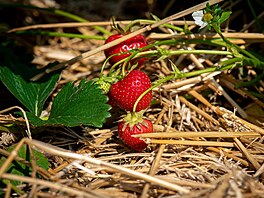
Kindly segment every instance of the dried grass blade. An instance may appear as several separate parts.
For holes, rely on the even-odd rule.
[[[214,138],[212,137],[219,138],[226,138],[245,137],[260,137],[260,134],[255,132],[223,132],[210,131],[206,132],[165,132],[149,133],[133,135],[133,137],[148,138],[183,138],[202,137],[207,137]]]
[[[234,143],[230,142],[224,142],[208,141],[196,141],[180,140],[161,140],[151,139],[147,142],[154,144],[175,144],[180,145],[197,146],[211,146],[230,147],[234,147]]]
[[[216,124],[216,125],[220,125],[220,123],[215,119],[207,113],[203,111],[199,108],[194,105],[184,98],[185,97],[180,96],[179,98],[181,102],[185,104],[189,107],[194,110],[198,113],[200,114],[208,120]]]
[[[238,161],[242,164],[246,166],[249,166],[249,163],[247,161],[240,158],[230,153],[225,152],[224,150],[212,147],[208,147],[205,149],[207,149],[214,152],[221,154],[223,154],[223,155],[236,161]]]
[[[234,140],[236,144],[235,144],[238,148],[239,149],[242,151],[247,158],[252,164],[257,171],[260,167],[260,165],[249,152],[239,139],[235,138],[234,139]]]
[[[134,178],[141,179],[147,182],[153,183],[154,184],[159,185],[165,188],[182,193],[187,193],[190,191],[189,190],[180,186],[158,179],[152,176],[141,173],[124,167],[106,162],[80,154],[70,152],[64,149],[36,140],[31,140],[26,138],[22,139],[22,140],[29,144],[29,145],[37,147],[42,150],[51,154],[57,155],[63,157],[72,159],[76,159],[85,161],[96,166],[100,166],[105,168],[110,169],[122,174],[133,177]]]

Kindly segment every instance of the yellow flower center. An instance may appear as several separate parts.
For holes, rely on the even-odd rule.
[[[213,18],[212,14],[210,13],[205,13],[203,17],[203,21],[208,22],[210,22]]]

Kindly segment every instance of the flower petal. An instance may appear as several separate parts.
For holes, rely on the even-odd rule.
[[[204,13],[203,15],[203,11],[197,11],[192,13],[192,17],[193,17],[195,21],[198,20],[202,20]]]
[[[201,29],[207,26],[208,23],[207,22],[203,22],[200,26],[199,30],[200,29]]]

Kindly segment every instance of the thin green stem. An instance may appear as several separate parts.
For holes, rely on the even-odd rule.
[[[54,9],[50,11],[52,11],[52,12],[61,16],[68,17],[66,18],[72,19],[79,22],[87,22],[89,21],[85,19],[74,14],[66,12],[61,10],[55,9]],[[104,28],[100,26],[91,26],[95,29],[102,33],[107,35],[111,35],[112,33],[108,31]]]
[[[111,67],[109,72],[110,74],[113,73],[113,72],[116,67],[124,62],[125,62],[126,59],[123,59],[121,60],[116,63]],[[113,54],[115,55],[111,55],[114,56],[118,56],[118,54]]]
[[[107,57],[103,64],[101,69],[100,76],[101,78],[103,76],[103,72],[106,65],[109,60],[110,59],[115,55],[110,55],[112,56]],[[110,71],[109,74],[111,75]]]
[[[17,4],[0,4],[0,7],[20,8],[29,9],[33,9],[42,11],[46,11],[61,16],[71,19],[78,22],[87,22],[89,21],[81,17],[71,13],[57,9],[51,8],[42,8],[34,6],[29,5]],[[104,28],[100,26],[91,26],[95,29],[102,33],[107,35],[111,35],[112,33],[108,31]]]
[[[249,57],[253,59],[258,60],[256,57],[247,51],[243,49],[242,49],[238,46],[235,44],[231,42],[226,38],[224,36],[222,33],[218,24],[213,23],[212,25],[215,30],[220,36],[225,43],[226,43],[227,47],[232,52],[234,56],[242,58],[241,57],[242,55],[238,52],[241,52],[248,56]]]
[[[119,65],[123,63],[122,69],[122,73],[124,76],[125,67],[129,61],[133,58],[147,57],[164,56],[164,58],[166,58],[173,55],[190,54],[206,54],[225,55],[232,55],[232,53],[227,51],[211,50],[179,50],[171,51],[163,49],[159,49],[157,50],[152,50],[144,51],[140,52],[136,51],[130,55],[130,56],[125,59],[121,60],[113,65],[111,68],[109,73],[112,73],[115,68]],[[143,50],[146,48],[143,48],[139,50]],[[126,52],[124,53],[129,53],[127,52]]]
[[[140,100],[150,91],[162,84],[174,78],[174,75],[169,75],[171,76],[168,76],[164,78],[157,80],[155,84],[141,94],[136,101],[133,107],[133,112],[137,111],[136,110],[136,108]]]
[[[170,51],[170,55],[188,54],[208,54],[223,55],[232,55],[232,53],[227,51],[211,50],[179,50],[175,51]]]
[[[212,67],[204,69],[191,72],[185,73],[178,73],[173,74],[161,79],[157,80],[151,87],[141,94],[137,100],[136,101],[133,107],[133,112],[137,111],[136,110],[136,108],[140,100],[150,91],[164,83],[170,80],[175,79],[186,78],[200,75],[206,73],[208,73],[216,71],[221,71],[229,69],[231,69],[236,66],[240,66],[236,64],[229,64],[231,65],[226,65],[220,68],[216,66],[217,67]]]
[[[235,57],[236,58],[229,59],[221,62],[220,64],[221,66],[228,65],[238,62],[241,62],[243,60],[241,58]]]
[[[140,52],[135,55],[135,59],[136,58],[143,56],[155,56],[164,55],[168,57],[173,55],[190,54],[206,54],[223,55],[232,55],[232,53],[227,51],[213,50],[176,50],[172,51],[163,49],[159,49],[157,50],[152,50]]]
[[[258,75],[253,79],[249,81],[243,82],[239,82],[237,85],[236,83],[236,88],[246,87],[255,86],[258,82],[259,81],[264,78],[264,72],[262,72],[262,73]]]
[[[60,37],[76,38],[85,39],[90,39],[102,40],[106,39],[102,36],[92,35],[87,35],[71,33],[64,33],[56,32],[40,31],[35,31],[31,30],[29,31],[18,31],[14,33],[16,34],[20,34],[37,35],[49,36]]]

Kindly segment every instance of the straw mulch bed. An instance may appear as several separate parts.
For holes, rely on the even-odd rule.
[[[206,73],[195,77],[168,82],[154,89],[153,96],[157,103],[149,108],[145,115],[153,121],[155,133],[141,135],[149,144],[148,148],[142,153],[134,153],[117,138],[117,121],[122,112],[116,111],[112,112],[112,118],[100,129],[90,127],[62,128],[45,128],[43,132],[33,136],[33,140],[25,138],[20,141],[13,134],[1,132],[1,148],[18,141],[17,151],[24,142],[32,148],[36,148],[48,157],[51,165],[48,171],[36,166],[34,161],[28,164],[40,174],[42,179],[38,179],[35,174],[29,177],[4,173],[4,167],[0,167],[0,175],[6,179],[24,181],[24,186],[16,186],[25,193],[20,197],[153,197],[179,197],[183,198],[200,197],[264,197],[264,147],[263,142],[264,126],[264,102],[252,95],[248,89],[235,87],[242,80],[238,78],[237,68],[230,71]],[[103,45],[105,41],[91,40],[84,40],[76,38],[49,37],[45,46],[41,40],[31,45],[35,56],[33,63],[41,67],[54,60],[62,62]],[[64,69],[57,89],[59,90],[65,83],[85,78],[89,80],[98,76],[105,57],[102,50],[86,59],[81,60]],[[183,71],[190,71],[209,67],[220,62],[227,57],[212,55],[191,55],[172,56],[171,60]],[[264,39],[263,34],[251,33],[254,22],[244,25],[243,30],[229,31],[227,23],[225,29],[227,38],[237,38],[236,43],[242,47],[259,46]],[[149,60],[143,69],[153,81],[159,76],[166,76],[171,72],[170,62],[166,60],[159,61]],[[163,39],[172,35],[165,28],[150,30],[147,38],[150,42],[154,40]],[[75,27],[71,27],[84,34],[93,35],[99,34],[87,22],[86,27],[79,27],[77,22]],[[17,158],[15,151],[8,156],[7,163],[17,160],[27,164],[25,160]],[[264,83],[261,79],[253,88],[263,95]],[[7,184],[5,189],[6,197],[19,196],[11,193],[11,185]],[[1,115],[1,121],[16,120],[10,114]],[[111,31],[110,22],[100,22],[92,25],[100,25]],[[184,47],[186,49],[199,49],[205,46],[197,44]],[[254,77],[254,68],[249,66],[245,71]],[[62,32],[68,28],[58,27],[49,27]],[[197,26],[191,21],[187,21],[191,30]],[[239,15],[230,18],[229,24],[241,16]],[[173,21],[181,27],[185,21]],[[209,33],[202,34],[207,37],[213,36]],[[224,6],[234,8],[227,2]],[[179,45],[174,48],[179,49],[184,46]],[[4,155],[4,149],[1,149],[1,155]]]

